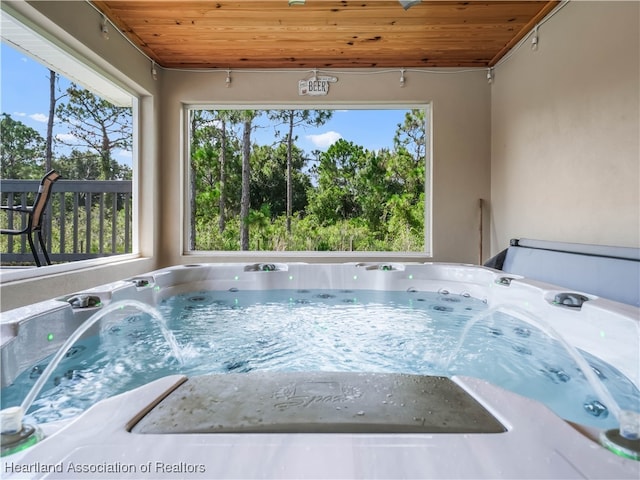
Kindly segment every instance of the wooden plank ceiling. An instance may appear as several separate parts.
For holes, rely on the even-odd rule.
[[[253,0],[151,1],[104,0],[91,2],[135,44],[159,65],[166,68],[203,69],[359,68],[474,67],[491,67],[544,18],[559,2],[551,1],[425,1],[405,10],[397,0],[308,0],[302,5],[289,5],[287,0]]]

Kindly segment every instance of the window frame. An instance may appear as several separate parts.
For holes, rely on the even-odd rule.
[[[46,33],[44,29],[6,5],[2,5],[1,15],[3,23],[8,22],[20,33],[20,37],[29,39],[30,48],[26,48],[11,40],[3,38],[2,43],[26,56],[43,67],[51,69],[68,80],[77,84],[110,101],[117,98],[130,98],[132,119],[132,151],[131,165],[132,173],[131,252],[84,260],[74,261],[35,268],[5,270],[0,273],[0,285],[21,280],[36,279],[54,274],[69,273],[88,268],[115,264],[140,258],[140,239],[139,190],[138,181],[141,167],[140,154],[140,133],[142,129],[141,100],[142,94],[127,86],[133,81],[125,77],[117,78],[102,69],[58,39]],[[91,78],[101,84],[97,89],[86,88],[86,83],[91,84]],[[68,76],[63,70],[68,70],[70,64],[75,64],[72,77]],[[55,64],[57,60],[68,66],[63,69]],[[46,49],[46,54],[38,55],[38,48]],[[83,82],[81,76],[87,74],[88,80]],[[104,88],[105,93],[97,93]]]

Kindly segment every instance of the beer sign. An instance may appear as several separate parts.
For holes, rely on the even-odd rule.
[[[328,94],[329,90],[329,84],[337,82],[337,77],[327,76],[315,76],[309,79],[299,80],[298,87],[299,95],[302,96],[306,95],[311,96],[324,96]]]

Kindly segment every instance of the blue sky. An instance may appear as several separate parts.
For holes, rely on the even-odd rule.
[[[2,42],[0,53],[0,106],[1,112],[10,114],[14,120],[18,120],[45,136],[49,102],[49,73],[47,68]],[[372,150],[392,147],[396,126],[404,120],[405,110],[384,109],[386,110],[335,110],[331,120],[320,128],[298,128],[295,133],[298,137],[298,145],[309,154],[315,150],[326,150],[332,143],[341,138]],[[268,143],[270,133],[265,129],[255,134],[254,139],[260,143]],[[54,134],[58,139],[70,134],[62,124],[55,124]],[[116,159],[122,163],[130,164],[131,152],[116,152]],[[59,82],[59,87],[63,92],[70,82],[62,77]],[[64,147],[56,145],[56,152],[65,153]]]

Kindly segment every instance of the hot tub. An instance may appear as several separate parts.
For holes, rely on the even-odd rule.
[[[226,362],[227,372],[199,370],[197,375],[182,373],[179,364],[171,374],[149,378],[125,392],[100,401],[81,414],[37,426],[45,437],[34,445],[3,457],[3,474],[8,478],[95,478],[99,474],[121,478],[371,478],[485,478],[530,476],[537,478],[587,477],[638,478],[640,463],[610,451],[624,452],[629,445],[602,447],[599,429],[563,419],[542,403],[481,377],[448,370],[456,354],[472,338],[481,357],[484,343],[474,329],[484,324],[490,337],[505,336],[490,314],[510,315],[588,357],[586,372],[574,374],[551,367],[544,373],[555,383],[582,376],[597,383],[606,376],[594,362],[620,374],[635,393],[640,386],[638,308],[483,267],[455,264],[352,263],[345,264],[249,263],[245,264],[195,264],[168,268],[2,314],[2,386],[6,388],[61,347],[76,329],[111,306],[133,301],[160,308],[175,297],[204,298],[208,292],[220,292],[220,298],[237,298],[257,292],[281,292],[292,305],[340,291],[351,308],[370,292],[399,293],[411,310],[426,298],[438,298],[429,314],[439,315],[463,305],[468,312],[459,322],[458,340],[451,342],[451,356],[439,352],[435,371],[387,371],[383,361],[375,368],[332,369],[323,365],[290,370],[244,368],[246,362]],[[83,337],[101,338],[104,329],[98,320]],[[410,344],[427,343],[438,336],[438,329]],[[529,337],[529,327],[513,327],[516,337]],[[640,411],[636,398],[622,410]],[[596,397],[592,413],[599,415],[598,405],[609,403]],[[527,347],[517,343],[516,352],[528,356]],[[608,405],[610,420],[619,413]],[[270,349],[279,339],[269,338]]]

